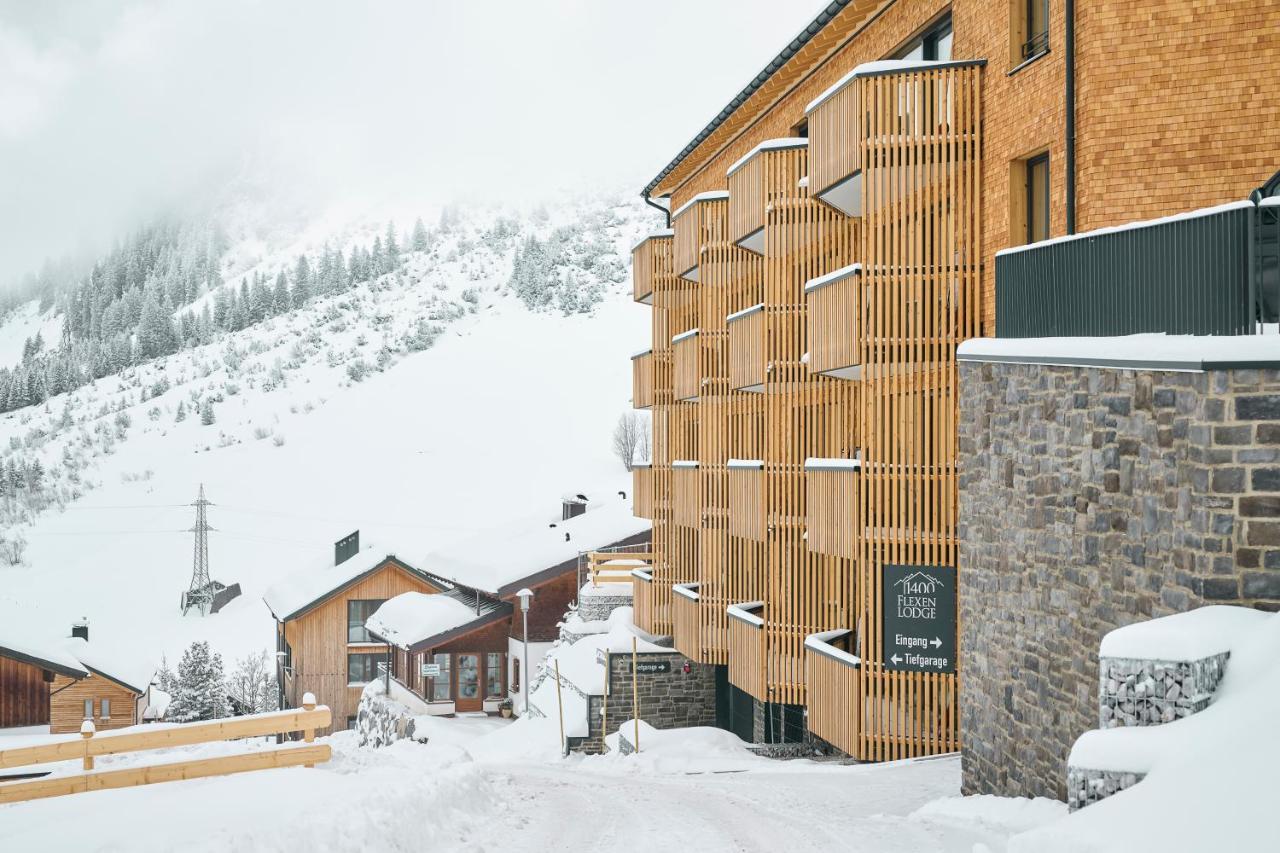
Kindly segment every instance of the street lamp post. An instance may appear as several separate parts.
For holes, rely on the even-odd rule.
[[[524,673],[522,686],[523,700],[523,712],[526,717],[529,711],[529,696],[532,684],[532,675],[529,669],[529,651],[528,614],[530,606],[530,601],[534,594],[528,587],[521,589],[517,594],[520,601],[523,623],[523,661],[522,668]]]

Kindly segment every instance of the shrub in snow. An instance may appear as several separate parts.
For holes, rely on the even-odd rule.
[[[204,402],[201,408],[201,424],[207,426],[215,423],[215,417],[213,403],[212,399],[207,398]]]
[[[237,714],[249,714],[277,710],[279,706],[278,686],[273,664],[264,649],[255,655],[248,655],[238,660],[234,671],[227,683],[227,692],[232,706]]]
[[[347,365],[347,376],[354,382],[360,382],[366,377],[371,370],[370,366],[362,359],[357,359]]]
[[[188,722],[223,718],[231,715],[221,656],[212,651],[208,641],[195,641],[185,651],[179,665],[173,700],[168,712],[168,719],[175,722]]]

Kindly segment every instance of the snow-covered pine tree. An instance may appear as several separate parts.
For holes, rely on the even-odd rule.
[[[305,255],[299,255],[295,266],[292,296],[292,303],[295,308],[303,306],[313,297],[311,268]]]
[[[279,314],[288,312],[292,306],[287,277],[282,269],[278,274],[276,278],[273,294],[273,307],[274,313]]]
[[[201,406],[200,419],[202,425],[208,426],[215,423],[215,416],[212,398],[206,398]]]
[[[388,221],[383,248],[384,252],[384,269],[387,273],[398,269],[400,252],[394,221]]]
[[[213,652],[208,641],[194,641],[184,652],[178,667],[172,702],[169,708],[168,719],[175,722],[189,722],[224,718],[231,715],[220,655]]]
[[[422,218],[418,217],[415,221],[411,241],[411,249],[415,252],[425,252],[429,249],[428,235]]]

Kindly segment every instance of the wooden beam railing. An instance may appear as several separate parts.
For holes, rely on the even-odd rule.
[[[858,756],[858,724],[860,713],[858,669],[861,661],[849,647],[854,639],[854,631],[845,629],[810,634],[805,641],[805,666],[807,690],[807,718],[809,730],[850,755]]]
[[[655,289],[655,280],[658,267],[656,255],[664,250],[668,252],[672,235],[672,231],[662,231],[646,237],[634,246],[632,252],[633,296],[636,302],[652,305]]]
[[[654,588],[652,568],[636,568],[631,571],[633,594],[633,609],[634,623],[643,630],[653,633],[660,633],[653,630],[656,623]]]
[[[314,744],[315,731],[331,725],[331,710],[326,706],[316,705],[312,694],[305,694],[303,708],[205,722],[147,726],[144,730],[124,729],[97,735],[92,723],[87,720],[80,733],[41,744],[0,750],[0,769],[48,764],[79,759],[84,772],[16,782],[0,783],[0,804],[83,792],[223,775],[277,767],[308,766],[331,759],[329,744]],[[228,740],[270,736],[301,731],[305,743],[212,758],[161,763],[108,771],[94,771],[96,757]]]
[[[603,583],[616,583],[632,585],[634,578],[632,572],[637,568],[652,568],[653,554],[649,551],[637,551],[633,552],[619,551],[589,552],[588,560],[590,583],[594,588]]]
[[[687,657],[696,662],[703,662],[699,606],[700,600],[698,583],[673,584],[672,593],[673,641],[676,649]]]

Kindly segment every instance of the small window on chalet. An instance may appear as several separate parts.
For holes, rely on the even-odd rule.
[[[348,685],[361,685],[374,681],[377,677],[377,665],[383,656],[377,653],[360,653],[356,654],[348,654]]]
[[[439,676],[427,679],[427,694],[432,701],[447,701],[452,698],[451,689],[451,674],[450,670],[451,656],[447,654],[435,654],[432,662],[439,666]]]
[[[807,118],[796,125],[792,127],[790,136],[797,138],[808,138],[809,134]]]
[[[374,640],[365,627],[366,620],[384,603],[386,599],[364,600],[353,600],[347,601],[348,619],[348,643],[373,642]]]
[[[1030,243],[1049,239],[1050,206],[1049,197],[1050,189],[1049,156],[1047,152],[1028,159],[1026,163],[1026,242]]]
[[[91,698],[84,700],[84,719],[88,720],[94,718],[94,702]]]
[[[101,718],[105,720],[110,718],[111,715],[110,710],[110,699],[103,699],[100,704]]]
[[[953,28],[950,13],[939,20],[918,36],[899,49],[891,58],[897,59],[939,61],[949,61],[952,57]]]
[[[518,657],[512,658],[512,672],[510,692],[517,693],[521,692],[520,681],[520,669],[521,663]]]

